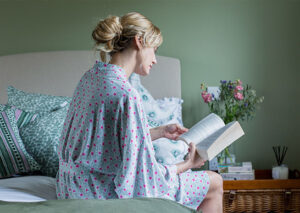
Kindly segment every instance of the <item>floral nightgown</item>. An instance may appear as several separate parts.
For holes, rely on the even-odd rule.
[[[57,193],[58,199],[107,199],[145,197],[153,197],[169,199],[194,209],[198,207],[206,195],[210,184],[208,174],[204,171],[190,171],[176,175],[177,165],[162,165],[156,161],[148,124],[138,92],[128,83],[124,70],[118,66],[97,61],[93,67],[83,75],[75,90],[65,122],[58,150],[60,164],[57,176]]]

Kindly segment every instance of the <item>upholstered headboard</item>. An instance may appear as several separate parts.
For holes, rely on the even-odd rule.
[[[6,90],[7,86],[11,85],[23,91],[63,96],[71,96],[80,78],[95,62],[98,58],[98,54],[92,51],[54,51],[52,52],[41,52],[20,54],[4,56],[0,56],[0,104],[6,104],[7,100]],[[150,92],[155,98],[172,97],[181,97],[180,64],[178,59],[162,56],[157,56],[158,63],[154,65],[149,76],[145,77],[141,77],[142,83]]]

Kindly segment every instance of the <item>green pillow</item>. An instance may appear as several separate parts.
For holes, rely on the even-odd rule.
[[[10,85],[7,89],[8,101],[7,105],[13,106],[24,111],[38,113],[43,115],[56,110],[63,107],[71,102],[71,97],[55,96],[36,93],[30,93],[22,91],[17,89]]]
[[[59,161],[57,152],[57,148],[59,143],[59,139],[63,129],[64,121],[66,117],[68,109],[68,106],[67,106],[43,116],[39,117],[32,122],[25,126],[20,129],[20,134],[23,141],[26,149],[40,165],[42,174],[48,176],[55,177],[59,165]]]
[[[1,104],[0,105],[0,112],[5,111],[3,110],[7,107],[5,105]]]
[[[20,137],[16,117],[15,118],[16,108],[7,108],[3,105],[0,105],[0,149],[0,178],[8,177],[16,174],[27,173],[40,170],[40,168],[37,162],[28,154]]]

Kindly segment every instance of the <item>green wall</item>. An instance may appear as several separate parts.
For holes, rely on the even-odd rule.
[[[143,14],[161,28],[164,36],[164,42],[158,51],[158,55],[172,56],[180,59],[182,67],[182,96],[184,100],[183,111],[184,123],[188,128],[208,113],[207,107],[200,98],[200,84],[204,82],[211,86],[218,85],[220,79],[232,80],[239,79],[253,86],[259,95],[265,95],[265,100],[253,121],[242,124],[247,134],[234,144],[238,161],[252,161],[255,169],[268,169],[276,162],[272,149],[272,145],[287,145],[289,148],[285,162],[291,169],[300,168],[300,132],[299,128],[300,114],[300,91],[298,82],[300,78],[300,1],[292,0],[184,0],[137,1],[133,0],[124,1],[90,0],[18,0],[0,0],[0,55],[4,55],[37,51],[66,50],[86,50],[92,48],[91,32],[100,18],[105,18],[108,14],[121,15],[133,11],[137,11]]]

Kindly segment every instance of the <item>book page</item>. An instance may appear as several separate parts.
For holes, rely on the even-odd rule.
[[[228,146],[243,135],[244,135],[244,131],[242,129],[240,125],[237,121],[235,121],[228,124],[222,128],[217,131],[213,134],[205,139],[200,143],[197,146],[196,144],[197,150],[205,150],[206,152],[203,157],[208,158],[205,160],[210,160],[213,158]],[[200,151],[197,152],[200,154]]]
[[[185,133],[180,136],[179,139],[182,140],[186,141],[188,144],[192,142],[196,144],[200,143],[202,141],[217,131],[221,128],[225,126],[224,122],[223,121],[220,117],[213,113],[211,113],[203,119],[197,123]]]

